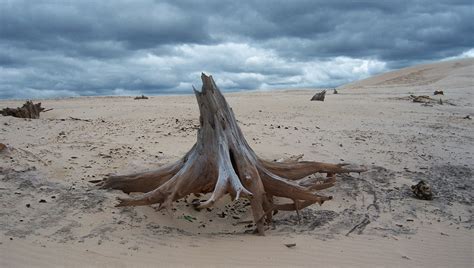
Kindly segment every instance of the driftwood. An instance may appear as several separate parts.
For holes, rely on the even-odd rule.
[[[316,93],[311,99],[311,101],[324,101],[326,92],[326,90],[323,90],[323,91]]]
[[[444,92],[441,90],[435,90],[434,93],[434,95],[444,95]]]
[[[358,230],[358,234],[362,234],[363,231],[368,224],[370,224],[371,221],[370,220],[368,214],[366,214],[363,220],[352,228],[347,234],[346,232],[346,236],[348,236],[353,232],[356,230]]]
[[[433,198],[433,194],[431,190],[431,188],[426,182],[422,181],[421,181],[415,185],[412,185],[411,187],[412,191],[418,199],[427,200],[432,200]]]
[[[434,105],[432,104],[437,104],[441,105],[446,104],[450,105],[455,106],[455,104],[447,100],[443,101],[441,98],[437,100],[438,99],[431,98],[430,96],[424,95],[417,96],[415,95],[410,95],[410,96],[406,98],[409,99],[417,103],[423,103],[423,105],[430,106]]]
[[[69,119],[77,121],[79,121],[92,122],[92,120],[88,119],[82,119],[73,117],[69,117]]]
[[[40,117],[40,113],[52,110],[52,109],[45,110],[45,108],[41,107],[41,103],[34,104],[32,101],[27,101],[22,107],[14,108],[5,108],[1,110],[0,109],[0,113],[4,116],[11,116],[21,118],[26,118],[37,119]]]
[[[254,221],[259,234],[264,235],[264,224],[271,222],[273,212],[299,210],[315,203],[322,204],[333,197],[316,194],[313,192],[331,187],[335,184],[336,174],[367,171],[365,167],[307,161],[290,160],[282,162],[267,161],[257,156],[246,141],[242,132],[238,125],[233,112],[211,76],[201,75],[203,85],[201,91],[194,89],[200,112],[200,127],[197,134],[197,141],[187,154],[176,162],[152,171],[127,175],[115,176],[109,176],[96,183],[102,188],[109,189],[118,189],[127,193],[138,192],[143,193],[129,198],[119,198],[119,206],[138,206],[158,203],[160,209],[169,209],[174,201],[190,194],[213,193],[205,200],[195,200],[192,204],[198,209],[211,207],[224,195],[229,194],[234,199],[245,198],[249,199]],[[302,179],[311,174],[318,173],[324,173],[328,176],[323,180],[302,184]],[[290,199],[289,203],[276,203],[275,196]]]
[[[143,95],[140,96],[138,96],[133,99],[138,100],[143,99],[147,99],[149,98]]]
[[[430,103],[434,101],[436,101],[432,99],[432,98],[426,95],[414,96],[416,95],[410,95],[410,98],[412,98],[413,102],[422,103]]]

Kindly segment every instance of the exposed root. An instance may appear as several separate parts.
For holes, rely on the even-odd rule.
[[[260,172],[263,184],[266,190],[271,193],[275,196],[288,198],[296,200],[300,200],[313,201],[321,204],[325,201],[332,199],[332,197],[321,196],[312,193],[308,187],[303,187],[298,184],[297,183],[278,176],[264,169],[261,169]]]
[[[317,173],[321,173],[336,174],[356,172],[358,173],[367,171],[367,167],[347,164],[332,164],[317,162],[308,161],[292,162],[272,162],[259,159],[263,166],[271,172],[279,176],[284,177],[291,180],[297,180],[305,177],[312,174]]]

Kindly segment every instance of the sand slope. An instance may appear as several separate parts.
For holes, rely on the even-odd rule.
[[[473,140],[474,121],[463,118],[469,114],[474,117],[472,104],[473,60],[461,60],[416,67],[343,87],[338,95],[328,94],[325,102],[309,102],[314,92],[301,90],[225,94],[249,143],[260,156],[271,160],[303,153],[304,159],[331,162],[352,162],[366,165],[371,169],[364,174],[339,177],[337,186],[324,192],[335,197],[331,202],[304,209],[299,225],[295,213],[278,213],[265,238],[249,234],[254,226],[242,222],[252,218],[246,203],[223,200],[212,210],[194,211],[189,205],[193,196],[175,203],[175,209],[169,213],[157,211],[156,207],[114,208],[115,198],[124,194],[118,191],[103,191],[94,188],[88,181],[101,178],[110,172],[120,174],[152,169],[176,159],[189,150],[195,140],[198,110],[194,96],[161,96],[139,101],[124,97],[79,98],[42,101],[44,108],[55,108],[37,120],[27,120],[0,116],[0,141],[9,147],[0,154],[0,267],[59,266],[206,266],[338,266],[387,266],[472,267],[473,240],[472,225]],[[454,105],[418,104],[405,99],[410,94],[431,94],[435,85],[442,87],[446,95],[439,98]],[[409,187],[422,179],[430,183],[435,193],[434,201],[424,201],[413,198]],[[0,101],[0,108],[21,106],[22,101]],[[296,243],[295,248],[287,248],[284,243]],[[412,75],[422,70],[422,75]]]
[[[374,87],[378,88],[383,87],[404,87],[402,86],[416,87],[420,86],[425,87],[429,86],[434,88],[453,87],[453,84],[465,86],[466,85],[473,86],[474,82],[472,78],[474,71],[474,58],[468,58],[466,59],[454,60],[428,64],[419,65],[398,70],[386,73],[344,85],[339,88],[349,89]]]

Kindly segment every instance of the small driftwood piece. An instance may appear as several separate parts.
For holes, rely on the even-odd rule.
[[[143,95],[140,96],[138,96],[133,99],[138,100],[143,99],[147,99],[149,98]]]
[[[82,119],[73,117],[69,117],[69,119],[77,121],[79,121],[92,122],[92,120],[88,119]]]
[[[441,90],[435,90],[434,93],[434,95],[444,95],[444,92]]]
[[[8,108],[8,107],[1,110],[0,109],[0,113],[4,116],[11,116],[21,118],[26,118],[37,119],[40,117],[40,113],[52,110],[52,109],[45,110],[45,108],[41,107],[41,103],[34,104],[32,101],[27,101],[22,107],[14,108]]]
[[[426,182],[422,181],[421,181],[415,185],[412,185],[411,187],[412,191],[418,199],[427,200],[432,200],[433,198],[433,194],[431,188]]]
[[[323,91],[316,93],[311,99],[311,101],[324,101],[326,92],[326,90],[323,90]]]
[[[439,100],[429,97],[431,96],[426,95],[422,95],[418,96],[414,95],[411,95],[405,98],[400,98],[403,99],[410,100],[416,103],[421,103],[425,106],[431,106],[435,104],[443,105],[444,104],[455,106],[456,104],[453,103],[447,100],[437,99]]]
[[[228,193],[234,200],[241,198],[249,199],[258,234],[263,235],[265,230],[264,223],[271,223],[273,213],[280,210],[287,211],[298,211],[310,205],[317,203],[321,205],[326,201],[331,200],[331,196],[317,195],[316,191],[331,187],[335,184],[336,174],[355,172],[363,172],[367,169],[362,166],[350,166],[346,164],[332,164],[319,162],[291,160],[280,162],[267,161],[257,156],[246,141],[233,112],[211,76],[201,75],[203,85],[201,91],[194,89],[200,112],[200,127],[197,134],[197,141],[187,154],[176,162],[151,171],[126,175],[110,176],[97,183],[101,188],[122,190],[126,193],[137,192],[143,193],[126,198],[119,198],[119,206],[137,206],[159,204],[159,209],[170,209],[174,201],[192,194],[211,193],[210,197],[197,199],[193,204],[197,209],[209,208],[219,200]],[[328,175],[324,180],[301,185],[300,181],[307,176],[318,172]],[[280,197],[288,199],[288,203],[277,203],[274,197]]]
[[[420,103],[430,103],[434,101],[432,98],[426,95],[414,96],[416,95],[410,95],[411,99],[412,97],[413,102]]]

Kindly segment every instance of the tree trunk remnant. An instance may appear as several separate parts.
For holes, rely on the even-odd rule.
[[[190,194],[212,193],[207,200],[194,203],[195,207],[200,209],[210,207],[226,194],[230,194],[233,199],[246,198],[250,200],[251,208],[258,233],[264,235],[264,223],[271,222],[272,212],[280,210],[299,210],[315,203],[322,204],[333,197],[318,195],[313,192],[331,187],[335,182],[335,174],[366,171],[366,167],[358,166],[349,166],[345,164],[332,164],[316,162],[292,160],[283,162],[274,162],[266,161],[258,157],[246,141],[238,125],[233,112],[211,76],[201,75],[203,85],[201,91],[194,89],[200,112],[200,127],[197,134],[197,142],[185,156],[176,162],[160,168],[154,171],[120,176],[109,176],[99,182],[99,187],[107,189],[118,189],[127,193],[134,192],[142,192],[137,197],[119,198],[119,206],[133,206],[148,205],[158,203],[160,209],[169,208],[175,200],[182,198]],[[303,178],[311,174],[318,173],[327,173],[327,178],[323,181],[301,183]],[[275,203],[274,197],[282,197],[290,199],[292,203],[282,204]]]
[[[40,103],[35,104],[31,101],[27,101],[22,107],[14,108],[5,108],[1,110],[0,109],[0,113],[4,116],[12,116],[20,118],[25,118],[38,119],[40,116],[40,112],[46,111],[45,110],[45,108],[42,108]]]
[[[138,100],[143,99],[147,99],[149,98],[144,95],[140,95],[142,96],[138,96],[133,99]]]
[[[316,93],[311,99],[311,101],[324,101],[326,92],[326,90],[323,90],[323,91]]]

